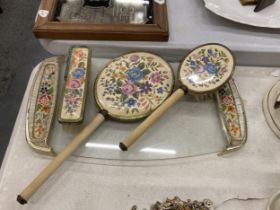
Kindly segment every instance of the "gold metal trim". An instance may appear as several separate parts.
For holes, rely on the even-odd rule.
[[[154,55],[160,58],[164,61],[166,62],[166,63],[172,71],[172,80],[173,82],[170,93],[162,103],[169,98],[169,96],[173,93],[175,85],[175,76],[174,71],[172,67],[169,62],[168,62],[159,55],[155,53],[147,51],[131,51],[126,53],[119,55],[121,56],[115,57],[118,58],[129,54],[136,53],[148,53],[152,55]],[[120,115],[112,115],[107,109],[106,111],[108,112],[108,116],[112,119],[116,121],[125,122],[138,121],[143,119],[150,115],[153,111],[157,109],[161,104],[159,104],[155,109],[151,111],[146,113],[145,115],[142,115],[136,118],[129,118],[131,119],[124,118]],[[114,58],[107,62],[103,69],[99,72],[95,80],[93,88],[95,90],[93,90],[95,101],[100,110],[105,110],[99,102],[99,100],[97,97],[97,82],[103,70],[108,67],[115,58]]]
[[[218,156],[220,156],[231,153],[240,149],[244,146],[247,140],[247,124],[246,119],[245,110],[242,98],[241,98],[236,85],[233,79],[230,79],[226,85],[231,89],[232,96],[234,100],[234,102],[238,116],[238,119],[240,127],[239,127],[241,134],[240,138],[237,138],[231,135],[229,131],[229,125],[226,121],[224,117],[225,113],[221,108],[221,103],[219,95],[219,94],[218,90],[215,95],[216,97],[216,101],[217,109],[222,128],[226,137],[228,143],[227,146],[224,151],[218,153]]]
[[[69,50],[69,52],[67,60],[67,64],[65,73],[64,78],[65,76],[65,84],[63,88],[61,101],[60,102],[60,107],[58,119],[59,123],[64,124],[80,124],[82,123],[84,119],[84,115],[86,103],[87,94],[88,90],[88,84],[91,73],[91,56],[92,58],[91,50],[89,47],[83,46],[72,46]],[[72,52],[74,48],[84,48],[88,49],[87,68],[84,85],[85,83],[84,90],[81,106],[81,114],[78,119],[70,119],[64,118],[62,117],[63,105],[64,98],[66,89],[67,78],[68,72],[69,74],[69,69],[71,66],[70,61],[71,63]]]
[[[59,74],[60,66],[60,62],[62,59],[62,57],[53,57],[46,59],[41,63],[40,68],[36,74],[33,83],[28,102],[26,116],[26,140],[29,145],[33,149],[37,152],[53,156],[55,154],[53,151],[52,147],[48,145],[48,139],[53,121],[56,107],[58,88]],[[41,82],[44,76],[44,71],[46,66],[51,64],[56,66],[55,67],[55,82],[53,85],[53,92],[54,90],[53,96],[54,96],[52,104],[49,108],[50,108],[50,111],[48,121],[47,129],[45,132],[44,137],[40,139],[32,137],[33,136],[29,134],[34,131],[33,130],[34,124],[34,120],[35,108],[37,104],[37,99]],[[31,111],[34,111],[34,112],[31,113]]]
[[[217,43],[207,43],[198,46],[194,48],[182,59],[178,68],[177,74],[178,76],[178,80],[181,85],[185,87],[189,90],[190,94],[211,94],[216,92],[221,86],[219,86],[216,88],[209,91],[198,92],[193,90],[190,90],[189,87],[186,87],[182,81],[179,75],[182,68],[182,66],[184,62],[191,53],[200,48],[210,45],[216,45],[220,47],[224,48],[231,54],[233,61],[232,70],[231,68],[231,73],[225,81],[224,83],[228,82],[232,76],[234,72],[236,63],[236,60],[234,55],[231,50],[227,47],[221,44]]]

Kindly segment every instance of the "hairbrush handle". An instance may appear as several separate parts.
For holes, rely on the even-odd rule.
[[[27,203],[29,199],[44,183],[56,170],[63,162],[65,160],[88,138],[92,132],[98,128],[99,126],[105,119],[104,115],[100,113],[98,113],[96,117],[85,127],[84,127],[82,131],[73,138],[61,152],[57,154],[57,155],[37,177],[18,195],[17,200],[19,203],[23,204]]]
[[[119,146],[121,150],[126,151],[130,145],[132,145],[143,133],[161,117],[168,109],[184,96],[185,92],[183,89],[177,89],[164,103],[160,106],[147,118],[126,138],[121,142],[120,142]]]

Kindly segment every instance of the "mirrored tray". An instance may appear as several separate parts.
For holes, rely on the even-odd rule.
[[[259,12],[254,12],[255,6],[242,6],[239,0],[230,0],[232,1],[224,0],[204,0],[206,8],[218,15],[227,19],[237,22],[245,24],[259,27],[276,28],[280,28],[280,16],[279,12],[280,6],[280,1],[277,1],[272,5],[266,8]]]
[[[55,17],[60,21],[70,22],[91,23],[106,23],[108,24],[113,23],[138,24],[142,24],[153,23],[153,0],[147,0],[146,1],[140,0],[100,0],[80,0],[62,1],[60,0],[59,3],[60,6],[57,8],[59,16]]]
[[[226,139],[222,130],[219,119],[216,105],[214,99],[210,99],[206,101],[197,101],[189,95],[172,108],[127,151],[123,153],[118,146],[119,142],[125,138],[140,122],[134,123],[126,123],[107,120],[90,136],[85,145],[76,151],[74,155],[99,159],[118,160],[153,160],[178,158],[213,153],[217,153],[223,150],[226,146]],[[98,111],[95,102],[93,95],[93,85],[97,74],[106,64],[110,60],[106,59],[92,59],[92,69],[90,82],[88,91],[84,122],[80,125],[61,125],[57,119],[58,114],[56,114],[49,139],[49,143],[55,152],[59,152],[69,141],[74,135],[80,131],[82,127],[87,124]],[[61,97],[61,93],[64,82],[63,71],[60,74],[59,90],[57,103],[59,109]],[[175,73],[179,64],[171,64]]]
[[[166,1],[144,0],[42,0],[35,20],[35,24],[33,28],[33,32],[37,38],[70,40],[114,40],[137,41],[167,41],[169,37],[169,32]]]

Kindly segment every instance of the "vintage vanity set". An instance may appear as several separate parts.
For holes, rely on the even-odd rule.
[[[170,64],[158,55],[145,51],[128,52],[112,59],[108,64],[104,66],[95,79],[94,87],[88,87],[89,80],[92,80],[91,73],[96,70],[91,68],[91,48],[84,46],[71,46],[68,56],[54,57],[47,59],[42,62],[33,82],[33,86],[29,98],[26,119],[26,139],[31,148],[40,153],[55,156],[46,167],[17,197],[18,202],[25,204],[29,199],[69,156],[84,143],[105,120],[115,120],[121,122],[142,121],[125,139],[119,139],[120,152],[133,149],[133,143],[148,129],[153,129],[153,125],[177,102],[187,94],[199,101],[215,97],[217,113],[227,145],[225,149],[219,152],[219,156],[231,153],[243,147],[247,139],[247,125],[243,102],[233,78],[235,67],[235,57],[227,47],[217,43],[207,43],[191,50],[181,61],[176,76]],[[160,0],[144,0],[138,5],[125,0],[69,0],[65,1],[51,0],[42,2],[37,18],[34,30],[35,35],[40,38],[73,39],[96,39],[141,40],[162,41],[168,39],[168,30],[166,4],[162,4]],[[83,129],[56,155],[48,140],[52,130],[52,123],[59,120],[60,126],[75,126],[83,123],[86,110],[92,107],[86,107],[86,101],[88,97],[94,97],[99,110],[88,124],[84,124]],[[268,124],[276,135],[280,138],[280,81],[268,91],[263,101],[263,110]],[[201,209],[207,210],[213,208],[211,201],[207,200],[200,202],[183,201],[176,197],[163,203],[156,202],[157,209],[169,209],[164,206],[173,205],[179,209]],[[243,5],[256,5],[255,11],[262,9],[276,1],[263,1],[241,0]],[[59,90],[59,77],[64,73],[64,80],[63,89]],[[50,10],[56,5],[60,5],[59,11]],[[78,31],[71,30],[79,24]],[[113,39],[114,34],[111,27],[115,28],[116,35]],[[59,28],[60,23],[63,29]],[[136,205],[133,209],[137,209]]]
[[[158,55],[146,52],[134,52],[125,54],[115,58],[104,67],[95,80],[95,84],[92,90],[93,94],[87,94],[87,83],[90,78],[91,53],[89,48],[81,46],[74,46],[70,49],[65,72],[65,82],[61,97],[57,97],[57,87],[59,71],[63,71],[61,63],[63,58],[54,57],[43,61],[35,79],[28,105],[26,121],[26,134],[28,144],[36,151],[55,156],[49,164],[40,174],[18,197],[18,202],[25,203],[59,166],[70,155],[98,128],[105,119],[109,119],[127,122],[146,118],[125,140],[120,139],[120,149],[126,150],[149,128],[174,104],[186,94],[192,95],[198,100],[205,100],[213,95],[216,99],[217,110],[228,145],[225,150],[218,154],[222,155],[239,149],[246,143],[247,133],[246,122],[242,100],[232,78],[235,66],[235,58],[228,48],[219,44],[205,44],[194,49],[183,59],[178,70],[178,78],[176,79],[170,65]],[[53,120],[57,120],[63,125],[73,125],[82,123],[84,114],[86,97],[90,97],[93,95],[100,110],[88,125],[83,128],[68,144],[61,152],[55,155],[51,147],[48,143],[48,138]],[[179,81],[180,85],[172,94],[175,80]],[[55,106],[57,110],[58,116],[55,115]]]

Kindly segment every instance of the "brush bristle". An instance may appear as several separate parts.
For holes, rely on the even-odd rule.
[[[214,94],[213,93],[205,94],[207,93],[203,94],[197,94],[193,95],[194,99],[197,101],[204,101],[212,99]]]

